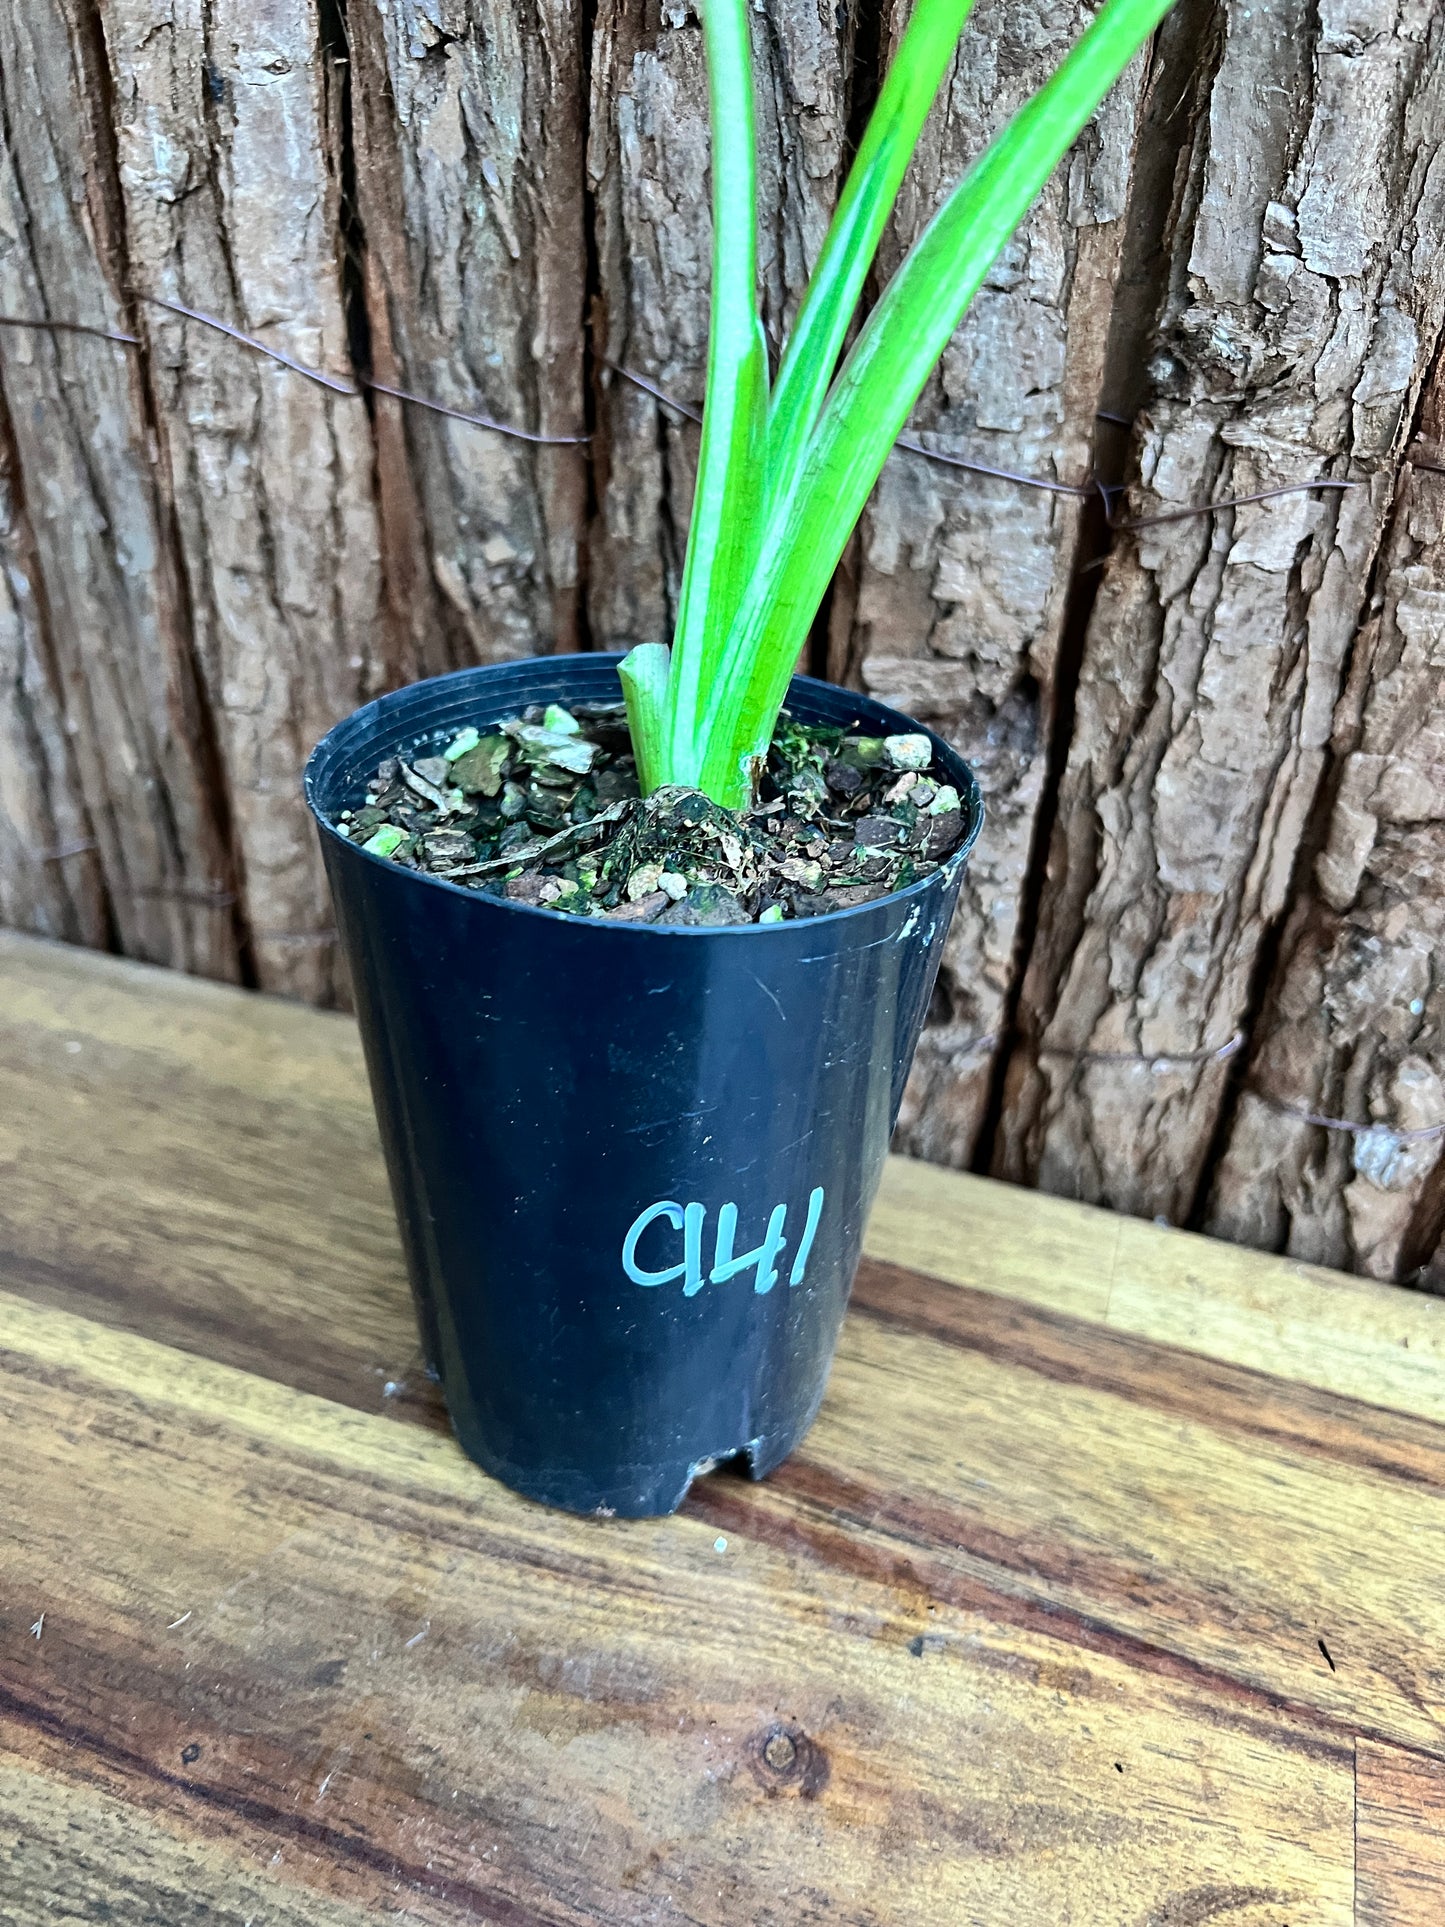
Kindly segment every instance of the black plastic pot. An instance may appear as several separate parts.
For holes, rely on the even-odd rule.
[[[502,720],[531,703],[617,700],[617,657],[584,654],[464,670],[385,695],[336,726],[311,756],[304,785],[320,830],[428,1361],[440,1375],[458,1441],[487,1470],[527,1495],[570,1510],[644,1516],[676,1509],[698,1471],[742,1453],[754,1478],[782,1462],[808,1428],[821,1400],[876,1187],[982,805],[971,771],[941,740],[934,745],[966,808],[967,841],[941,871],[886,899],[821,918],[738,928],[651,927],[586,920],[485,896],[370,856],[329,827],[342,807],[355,807],[384,755],[433,753],[465,724]],[[788,697],[797,716],[891,735],[919,726],[868,698],[800,677]]]

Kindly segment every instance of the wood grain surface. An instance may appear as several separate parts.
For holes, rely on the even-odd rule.
[[[1435,1927],[1441,1916],[1441,1897],[1445,1890],[1445,1764],[1361,1740],[1356,1753],[1357,1865],[1356,1916],[1360,1927]]]
[[[1445,1305],[897,1160],[888,1173],[824,1412],[795,1459],[761,1487],[717,1474],[671,1520],[617,1524],[556,1516],[505,1493],[459,1455],[418,1357],[354,1030],[346,1020],[84,952],[0,937],[0,1761],[0,1920],[302,1927],[392,1918],[441,1923],[679,1922],[1122,1927],[1416,1927],[1445,1909],[1440,1820],[1445,1754]]]

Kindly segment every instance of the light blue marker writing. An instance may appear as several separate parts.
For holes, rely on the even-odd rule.
[[[664,1285],[680,1277],[685,1277],[684,1294],[692,1297],[702,1288],[701,1237],[706,1208],[698,1203],[689,1203],[685,1208],[674,1201],[659,1201],[641,1213],[630,1228],[623,1246],[622,1261],[625,1273],[633,1283],[649,1288]],[[674,1230],[684,1230],[684,1257],[682,1262],[662,1270],[654,1271],[644,1269],[637,1264],[637,1246],[643,1233],[655,1222],[665,1216]]]
[[[794,1287],[803,1282],[807,1263],[812,1249],[820,1220],[825,1196],[823,1187],[817,1187],[811,1192],[805,1226],[789,1276],[789,1287]]]
[[[735,1257],[733,1251],[738,1215],[736,1204],[729,1202],[720,1208],[715,1248],[715,1261],[709,1276],[712,1283],[724,1283],[750,1266],[755,1268],[754,1290],[759,1295],[767,1294],[778,1280],[776,1262],[787,1242],[783,1232],[786,1216],[786,1205],[779,1204],[772,1212],[763,1244],[754,1250]]]
[[[651,1289],[683,1278],[684,1297],[696,1296],[706,1282],[721,1284],[752,1268],[755,1294],[768,1294],[778,1281],[778,1261],[788,1244],[785,1232],[787,1206],[779,1203],[771,1213],[763,1242],[752,1250],[735,1255],[738,1209],[733,1201],[720,1206],[711,1271],[704,1275],[702,1263],[702,1239],[707,1207],[696,1201],[683,1205],[673,1200],[661,1200],[642,1211],[628,1230],[621,1253],[624,1273],[634,1284]],[[638,1264],[638,1244],[646,1231],[661,1219],[684,1234],[682,1261],[654,1271]],[[820,1222],[826,1195],[821,1185],[810,1192],[805,1224],[788,1278],[790,1288],[802,1284]]]

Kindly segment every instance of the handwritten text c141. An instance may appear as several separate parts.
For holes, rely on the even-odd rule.
[[[707,1211],[703,1203],[661,1200],[639,1213],[627,1232],[622,1249],[622,1269],[633,1283],[651,1289],[682,1279],[684,1296],[694,1297],[706,1283],[722,1284],[751,1268],[757,1295],[768,1293],[779,1280],[778,1262],[789,1242],[785,1234],[787,1206],[779,1203],[772,1211],[763,1241],[755,1249],[734,1255],[738,1214],[736,1203],[724,1203],[718,1212],[712,1267],[703,1272],[703,1234]],[[638,1262],[638,1247],[645,1231],[661,1220],[683,1235],[683,1255],[679,1261],[659,1269],[648,1269]],[[802,1284],[823,1210],[825,1194],[821,1185],[810,1192],[805,1222],[787,1279],[790,1287]]]

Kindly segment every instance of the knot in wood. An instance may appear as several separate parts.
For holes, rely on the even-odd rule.
[[[810,1799],[818,1796],[828,1784],[830,1769],[826,1751],[795,1724],[777,1724],[766,1730],[754,1743],[753,1770],[757,1781],[771,1793],[788,1793]]]

